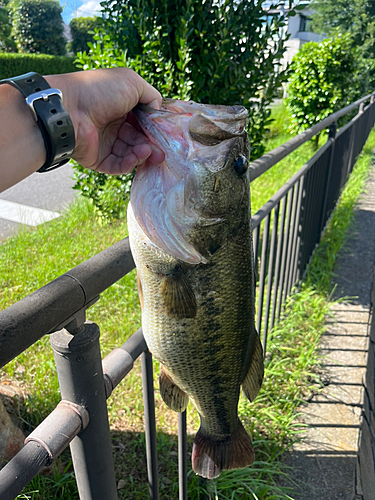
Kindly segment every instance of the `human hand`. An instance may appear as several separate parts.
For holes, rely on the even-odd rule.
[[[137,127],[136,121],[130,112],[139,102],[160,109],[162,98],[160,93],[133,71],[127,68],[114,68],[86,71],[45,77],[51,87],[58,88],[62,91],[64,99],[64,105],[70,115],[75,131],[76,146],[72,158],[84,167],[108,174],[122,174],[131,172],[135,166],[146,162],[161,163],[164,159],[164,153],[145,136]]]

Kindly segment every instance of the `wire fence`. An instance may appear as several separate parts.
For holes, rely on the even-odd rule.
[[[70,443],[71,451],[80,500],[117,500],[117,494],[106,403],[115,388],[131,370],[136,359],[141,356],[143,388],[146,448],[150,499],[157,500],[159,496],[159,486],[152,360],[140,329],[124,343],[101,361],[98,325],[85,320],[85,311],[98,300],[100,293],[131,271],[134,265],[127,238],[88,260],[0,313],[0,368],[45,335],[51,335],[51,344],[54,354],[62,400],[46,419],[28,436],[22,449],[0,472],[0,500],[13,500],[39,471],[43,467],[51,464]],[[375,122],[374,93],[334,114],[297,137],[251,164],[251,178],[256,178],[313,136],[329,127],[328,141],[253,217],[254,252],[256,267],[259,271],[257,314],[257,325],[265,350],[268,334],[279,317],[286,298],[294,286],[299,284],[354,164]],[[187,500],[187,464],[186,413],[181,413],[178,420],[179,500]],[[336,120],[359,107],[358,114],[337,133]]]

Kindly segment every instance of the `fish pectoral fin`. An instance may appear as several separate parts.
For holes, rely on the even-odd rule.
[[[170,376],[166,371],[164,367],[162,367],[161,372],[159,376],[159,381],[160,393],[164,401],[169,408],[176,412],[182,412],[186,409],[189,399],[188,395],[178,387]]]
[[[178,319],[189,318],[193,318],[196,316],[197,306],[194,292],[184,271],[178,266],[170,275],[164,276],[161,282],[161,294],[163,299],[167,314]]]
[[[253,355],[251,359],[250,366],[244,380],[243,379],[242,386],[243,392],[250,402],[253,402],[258,394],[262,384],[264,372],[263,353],[263,349],[258,335],[256,331],[255,332],[256,339],[255,344],[255,349]]]

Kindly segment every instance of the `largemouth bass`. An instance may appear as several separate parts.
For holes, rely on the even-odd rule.
[[[159,381],[161,395],[166,404],[176,412],[184,411],[190,398],[199,413],[201,424],[194,441],[192,459],[193,470],[205,478],[215,478],[224,470],[244,467],[253,463],[254,455],[251,439],[239,419],[237,411],[241,385],[248,400],[253,401],[261,386],[263,375],[263,358],[262,347],[254,325],[254,294],[249,182],[249,144],[246,130],[247,110],[240,106],[214,106],[167,99],[159,111],[140,104],[133,112],[146,135],[164,151],[166,158],[162,165],[139,166],[132,186],[128,214],[130,244],[138,272],[138,287],[142,311],[142,325],[147,346],[162,365]]]

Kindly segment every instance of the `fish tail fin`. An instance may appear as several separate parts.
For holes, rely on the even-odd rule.
[[[250,436],[246,431],[238,418],[238,425],[236,430],[227,438],[223,440],[216,440],[204,433],[201,426],[196,436],[194,441],[192,459],[194,472],[199,475],[206,478],[211,479],[218,477],[223,470],[228,470],[245,467],[252,464],[254,460],[254,452]]]

